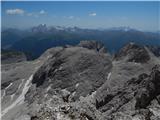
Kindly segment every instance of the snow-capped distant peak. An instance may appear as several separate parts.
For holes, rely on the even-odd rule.
[[[60,30],[65,30],[65,27],[61,26],[55,26],[55,29]]]
[[[107,29],[109,30],[118,30],[125,31],[126,32],[132,30],[136,30],[132,28],[131,28],[128,26],[123,26],[119,27],[115,27]]]

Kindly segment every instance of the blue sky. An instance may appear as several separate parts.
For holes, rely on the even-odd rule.
[[[74,1],[70,2],[58,2],[54,1],[42,2],[44,1],[38,2],[28,1],[24,2],[16,1],[18,2],[5,1],[7,2],[2,2],[2,27],[9,27],[26,28],[40,24],[47,24],[48,26],[53,25],[67,26],[73,27],[71,26],[76,26],[84,28],[105,28],[125,26],[129,26],[140,30],[151,31],[157,31],[159,27],[160,22],[158,16],[160,16],[160,2],[152,2],[154,1],[146,2],[142,1],[140,2],[136,1],[132,2],[127,1],[123,2],[111,2],[107,1],[99,2],[98,1],[94,2],[78,2]]]

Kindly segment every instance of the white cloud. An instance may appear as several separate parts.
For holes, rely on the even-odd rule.
[[[89,16],[96,16],[98,14],[94,13],[90,13]]]
[[[39,17],[41,15],[47,14],[48,13],[44,10],[40,10],[39,12],[29,12],[22,10],[24,9],[20,9],[16,8],[18,9],[8,9],[6,10],[6,14],[11,15],[24,15],[28,16]]]
[[[22,9],[17,9],[19,8],[15,9],[10,9],[6,10],[6,13],[10,15],[23,15],[25,11]]]
[[[42,10],[38,13],[41,14],[46,14],[46,11]]]

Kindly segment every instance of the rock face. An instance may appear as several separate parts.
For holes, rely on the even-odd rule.
[[[126,61],[131,62],[143,63],[147,62],[150,58],[149,54],[148,53],[144,47],[137,45],[133,43],[130,43],[128,44],[122,48],[118,54],[116,54],[115,58],[118,60],[122,59],[126,59]]]
[[[79,47],[74,47],[70,48],[65,48],[61,51],[58,52],[49,59],[41,67],[35,74],[33,77],[32,83],[36,85],[37,88],[41,87],[46,90],[49,86],[51,90],[56,89],[64,89],[74,94],[74,98],[75,100],[79,98],[81,96],[85,96],[92,93],[93,92],[98,88],[106,81],[108,73],[110,72],[112,65],[111,60],[107,54],[102,54],[94,52],[94,51]]]
[[[106,53],[107,51],[103,44],[99,42],[95,41],[80,41],[79,45],[77,46],[82,47],[95,50],[96,51],[103,53]]]
[[[31,78],[37,70],[51,55],[52,54],[59,50],[61,50],[61,48],[51,48],[52,52],[49,50],[44,53],[39,59],[32,61],[26,61],[9,64],[2,64],[1,67],[1,76],[2,74],[1,81],[1,104],[2,120],[19,120],[26,119],[26,120],[30,119],[30,115],[29,117],[27,114],[25,114],[29,108],[27,108],[26,103],[24,100],[25,96],[25,94],[28,90],[31,84]]]
[[[133,78],[126,83],[123,88],[122,88],[118,90],[110,90],[106,93],[106,97],[102,101],[96,100],[96,106],[99,110],[103,112],[104,116],[105,115],[109,117],[105,118],[102,119],[109,119],[113,118],[117,120],[118,119],[120,114],[121,118],[129,120],[128,119],[130,118],[131,120],[136,118],[142,120],[141,118],[145,118],[143,119],[146,120],[150,119],[152,111],[151,112],[150,107],[155,107],[155,106],[152,106],[151,103],[152,101],[156,102],[160,101],[157,99],[160,93],[159,87],[160,83],[160,66],[158,65],[157,65],[152,68],[152,72],[148,75],[144,73],[140,75],[136,78]],[[159,107],[159,105],[158,103],[156,107],[157,108],[155,112],[158,112],[157,107]],[[159,119],[160,119],[159,113],[158,115],[155,116]]]
[[[30,120],[160,120],[160,59],[152,54],[148,48],[131,43],[122,48],[118,54],[113,58],[107,53],[103,51],[103,45],[97,42],[89,41],[90,42],[84,41],[76,46],[58,47],[49,49],[40,57],[34,61],[17,63],[16,65],[2,65],[2,106],[3,120],[23,120],[21,119]]]
[[[154,46],[146,46],[150,49],[151,53],[152,51],[154,55],[158,57],[160,56],[160,47]]]

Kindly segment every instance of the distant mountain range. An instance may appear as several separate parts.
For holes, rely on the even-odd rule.
[[[22,52],[11,50],[3,50],[2,48],[1,53],[1,63],[4,64],[16,63],[24,61],[28,60],[27,59],[24,53]]]
[[[144,32],[128,27],[118,27],[107,29],[84,29],[76,27],[51,26],[46,26],[46,24],[41,24],[39,25],[26,30],[13,29],[9,28],[2,31],[2,49],[13,50],[15,50],[23,52],[28,55],[30,59],[34,59],[40,56],[46,49],[57,46],[74,45],[78,44],[80,41],[85,40],[92,40],[101,41],[108,49],[111,53],[115,53],[116,52],[125,44],[132,42],[137,43],[135,44],[154,46],[160,46],[160,34],[157,32],[154,33],[150,32]]]

